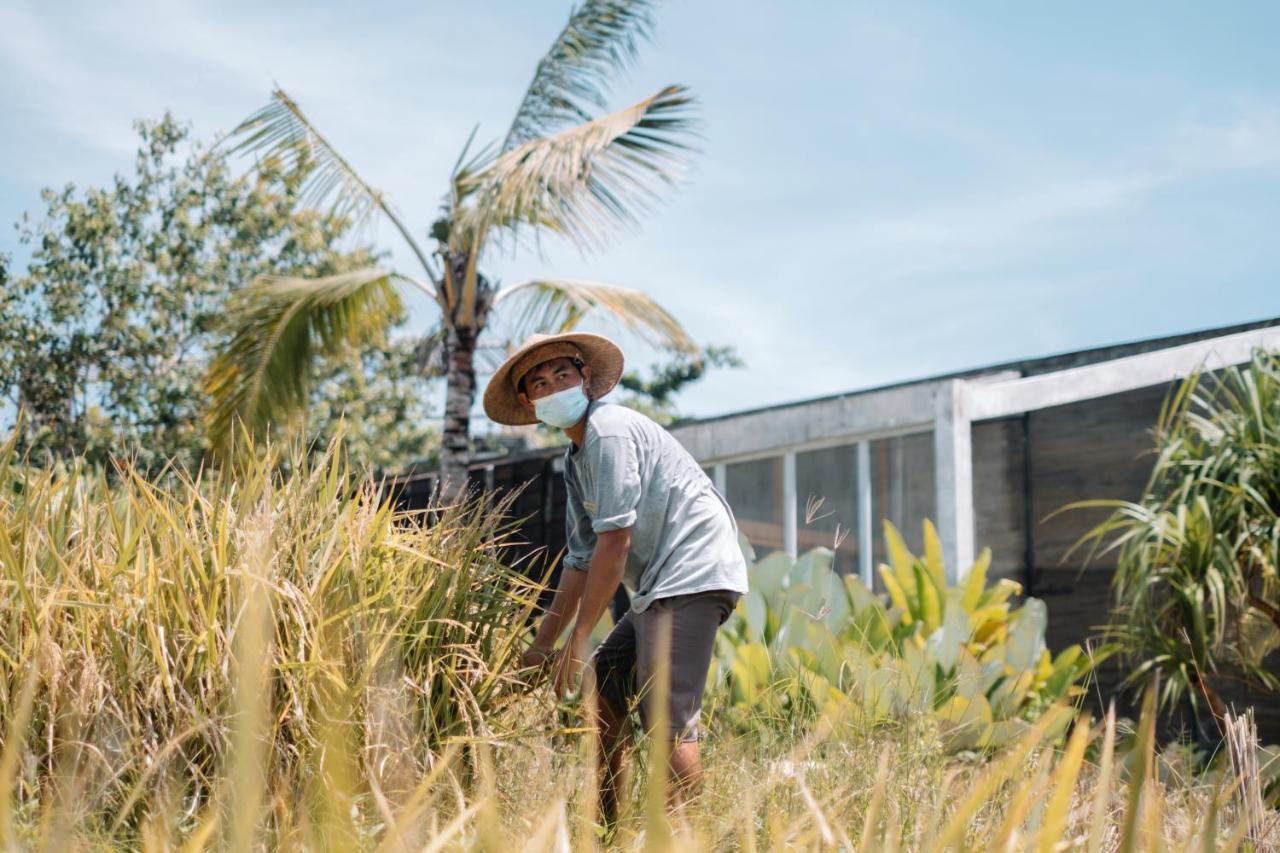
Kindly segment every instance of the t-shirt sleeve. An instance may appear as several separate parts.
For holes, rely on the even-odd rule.
[[[598,533],[632,527],[636,521],[641,489],[638,454],[635,442],[627,436],[602,436],[590,447],[592,467],[594,473],[594,495],[589,497],[595,504],[593,531]]]
[[[567,480],[566,531],[566,553],[562,561],[563,567],[584,572],[588,570],[596,541],[596,537],[589,518],[584,510],[576,489],[572,482]]]

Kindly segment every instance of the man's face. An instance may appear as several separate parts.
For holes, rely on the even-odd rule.
[[[537,365],[524,375],[524,391],[518,395],[523,406],[532,414],[534,410],[533,401],[567,389],[590,382],[590,366],[583,365],[581,374],[569,357],[558,357]]]

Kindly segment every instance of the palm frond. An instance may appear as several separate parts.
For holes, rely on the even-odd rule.
[[[231,433],[237,418],[256,431],[272,420],[283,421],[307,406],[310,379],[316,359],[338,354],[346,347],[378,341],[404,308],[393,280],[395,274],[375,267],[319,278],[263,276],[233,298],[226,321],[232,335],[226,347],[213,358],[204,378],[204,390],[211,400],[206,422],[215,444],[221,444]]]
[[[442,326],[437,326],[413,342],[413,364],[419,375],[429,377],[444,375],[445,371],[444,354],[445,350],[446,332]]]
[[[568,124],[586,122],[592,113],[605,109],[605,83],[611,75],[630,66],[636,59],[640,42],[651,36],[654,24],[652,3],[647,0],[588,0],[572,11],[568,22],[539,63],[501,148],[506,152]]]
[[[490,228],[507,228],[513,233],[523,226],[540,226],[560,233],[584,248],[601,245],[608,229],[634,224],[637,214],[660,198],[661,191],[678,180],[694,122],[690,114],[691,98],[684,87],[670,86],[622,110],[548,137],[532,140],[504,154],[470,177],[472,202],[457,214],[470,247],[480,246]]]
[[[521,341],[533,333],[558,333],[574,330],[588,314],[611,320],[621,327],[633,332],[652,345],[681,352],[691,352],[697,350],[694,341],[676,318],[646,294],[625,287],[589,281],[553,279],[531,281],[502,289],[494,300],[510,340]]]
[[[275,88],[270,102],[236,127],[229,136],[232,152],[246,152],[262,158],[278,158],[288,169],[306,168],[306,176],[300,191],[300,201],[304,205],[361,223],[379,211],[397,228],[438,290],[438,279],[427,258],[427,254],[413,237],[385,196],[361,177],[350,163],[328,141],[307,117],[296,102],[282,89]]]

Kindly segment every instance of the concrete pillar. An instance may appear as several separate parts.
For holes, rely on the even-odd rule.
[[[856,481],[857,485],[857,530],[859,553],[859,575],[868,589],[874,589],[874,537],[876,533],[873,526],[870,458],[870,441],[862,440],[857,443]]]
[[[787,452],[783,458],[783,533],[784,549],[787,555],[793,560],[797,557],[797,520],[798,510],[796,492],[795,452]]]
[[[935,448],[936,524],[941,541],[949,584],[962,581],[975,557],[971,430],[968,409],[969,388],[966,380],[952,380],[940,385],[935,400],[934,442]]]

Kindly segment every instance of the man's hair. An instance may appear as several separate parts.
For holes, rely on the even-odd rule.
[[[546,362],[540,362],[528,371],[522,376],[517,384],[517,391],[527,396],[526,381],[527,376],[537,367]],[[572,363],[581,376],[584,363],[580,358],[568,356],[557,356],[547,361],[553,361],[559,358],[569,358]]]

